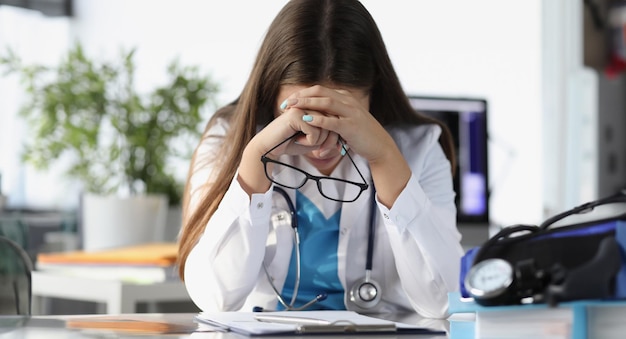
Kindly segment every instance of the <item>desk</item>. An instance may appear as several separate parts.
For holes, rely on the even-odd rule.
[[[103,280],[69,276],[53,272],[32,271],[33,314],[42,314],[43,305],[46,297],[52,297],[66,299],[104,303],[108,314],[136,313],[137,302],[145,302],[149,303],[175,301],[191,301],[182,281],[171,281],[149,284],[137,284],[112,280]]]
[[[157,338],[202,339],[241,339],[249,337],[227,332],[198,332],[183,334],[152,335],[140,334],[135,335],[106,332],[98,332],[77,330],[65,328],[65,321],[78,316],[35,316],[28,318],[14,316],[8,317],[0,317],[0,339],[17,338],[23,339],[54,338]],[[145,313],[132,315],[133,319],[144,319],[148,321],[163,321],[179,325],[186,324],[193,326],[196,313],[181,313],[155,314]],[[258,337],[265,339],[278,339],[299,338],[303,339],[358,338],[374,338],[371,334],[365,335],[319,336],[315,335],[297,336],[263,337]],[[376,335],[375,338],[418,339],[446,338],[446,336],[414,335],[394,335]],[[448,321],[442,320],[435,320],[439,326],[443,326]],[[435,324],[433,320],[427,319],[431,327]],[[397,320],[402,321],[402,318]]]

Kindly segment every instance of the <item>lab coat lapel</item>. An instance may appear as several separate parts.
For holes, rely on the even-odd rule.
[[[369,214],[371,209],[371,195],[373,192],[373,188],[371,184],[371,175],[367,161],[363,158],[357,155],[353,155],[353,159],[356,164],[370,186],[356,201],[349,203],[344,203],[340,220],[340,231],[338,249],[338,264],[339,278],[346,291],[351,287],[354,280],[363,277],[365,268]],[[354,167],[350,164],[349,169],[350,173],[346,173],[344,177],[356,181],[352,178],[360,178]],[[347,257],[347,253],[352,253],[351,257]]]
[[[272,228],[267,240],[266,247],[265,263],[273,283],[279,291],[282,290],[286,277],[289,264],[294,246],[294,233],[289,215],[289,220],[286,219],[282,222],[277,222],[273,219],[271,223]],[[278,213],[284,213],[291,214],[288,205],[284,198],[279,193],[273,192],[273,209],[272,218],[276,218]],[[295,203],[295,191],[290,189],[285,189],[285,191],[293,203]]]

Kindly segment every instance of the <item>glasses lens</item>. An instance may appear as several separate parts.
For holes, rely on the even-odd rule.
[[[268,166],[266,166],[266,173],[267,177],[275,183],[282,186],[295,189],[300,187],[306,182],[307,178],[305,173],[297,169],[293,168],[281,163],[275,162],[271,162],[273,165],[273,172],[268,172]]]
[[[330,199],[339,201],[350,202],[356,200],[362,191],[360,186],[353,183],[347,182],[343,180],[332,178],[321,178],[319,181],[319,189],[322,194],[326,197]]]

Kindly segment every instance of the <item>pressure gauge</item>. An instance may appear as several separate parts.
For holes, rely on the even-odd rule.
[[[491,258],[479,262],[471,268],[466,277],[464,283],[466,289],[476,302],[482,305],[492,305],[501,304],[506,300],[512,296],[507,292],[513,283],[514,277],[514,272],[510,263],[505,260],[497,258]]]

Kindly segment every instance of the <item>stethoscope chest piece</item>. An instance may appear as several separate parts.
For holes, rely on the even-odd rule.
[[[373,308],[379,303],[382,294],[381,289],[378,283],[372,280],[368,271],[367,270],[365,278],[360,280],[355,283],[350,291],[350,301],[359,307],[365,309]]]
[[[382,289],[378,283],[371,279],[372,266],[373,262],[373,256],[375,232],[374,225],[375,225],[376,207],[375,195],[372,192],[372,205],[370,213],[370,217],[368,233],[368,241],[365,272],[365,277],[357,281],[350,290],[350,301],[362,309],[369,309],[375,307],[380,301],[382,297]]]

